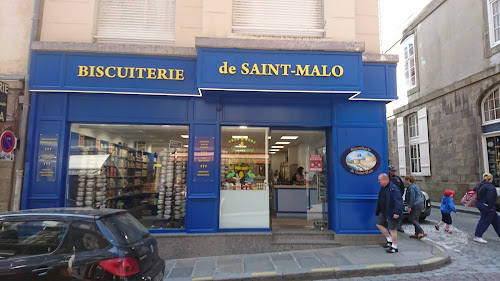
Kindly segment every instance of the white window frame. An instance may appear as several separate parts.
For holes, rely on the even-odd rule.
[[[294,37],[300,37],[323,38],[325,35],[325,7],[324,0],[250,0],[233,0],[232,23],[232,32],[236,34],[261,36]]]
[[[481,111],[482,121],[483,125],[495,124],[500,122],[500,88],[498,87],[489,92],[483,99],[481,103]],[[490,118],[492,114],[493,115],[491,119],[487,120],[486,115],[486,114],[490,115]],[[485,110],[485,107],[487,107],[487,110]]]
[[[405,39],[402,43],[402,58],[404,58],[403,64],[404,66],[403,71],[406,85],[408,90],[415,88],[417,85],[417,72],[415,55],[416,49],[415,51],[414,35],[410,35],[409,37]],[[414,50],[412,54],[410,54],[410,49]],[[411,80],[414,75],[414,81]],[[413,69],[413,76],[412,74]]]
[[[408,122],[409,150],[410,170],[411,174],[421,174],[421,165],[420,152],[419,139],[418,122],[418,118],[417,113],[413,113],[407,117]]]
[[[422,170],[421,163],[420,151],[420,147],[418,142],[414,143],[410,143],[409,146],[410,169],[411,174],[420,174]]]
[[[489,35],[490,43],[490,47],[492,48],[500,44],[500,0],[487,0],[488,20]],[[499,5],[499,9],[497,13],[498,14],[493,15],[493,7],[494,3]],[[498,23],[496,27],[495,25],[495,20],[494,22],[495,15],[498,17]],[[495,38],[495,29],[499,31],[498,38]]]
[[[175,34],[176,0],[150,0],[146,1],[130,0],[99,0],[98,3],[95,34],[94,37],[97,43],[139,44],[148,44],[172,46],[175,44]]]
[[[397,118],[397,136],[398,146],[399,168],[400,175],[402,176],[406,175],[406,162],[408,157],[410,165],[409,169],[411,174],[422,176],[431,176],[428,133],[427,118],[427,108],[423,108],[414,113],[405,117],[401,117]],[[405,140],[405,122],[406,120],[408,132],[409,137],[408,140]],[[413,148],[416,153],[411,153]]]

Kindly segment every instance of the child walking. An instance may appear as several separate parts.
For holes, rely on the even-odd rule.
[[[445,223],[446,223],[445,232],[452,234],[452,231],[448,229],[452,223],[451,213],[452,211],[456,213],[458,215],[457,211],[455,208],[453,201],[453,196],[455,192],[450,190],[444,190],[444,195],[442,199],[441,206],[440,208],[442,216],[442,220],[436,225],[435,226],[436,230],[439,231],[440,226]]]

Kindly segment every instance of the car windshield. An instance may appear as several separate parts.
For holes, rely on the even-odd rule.
[[[100,221],[104,227],[104,230],[100,227],[102,232],[106,235],[107,234],[111,234],[114,239],[109,239],[117,241],[119,245],[128,245],[136,243],[149,234],[146,228],[136,219],[131,215],[124,212],[117,215],[103,217]]]
[[[0,222],[0,259],[9,258],[15,256],[35,255],[44,254],[52,252],[58,248],[68,228],[68,223],[59,221],[39,220],[33,221],[6,221]]]

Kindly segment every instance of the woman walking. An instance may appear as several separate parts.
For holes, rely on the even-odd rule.
[[[492,185],[493,179],[492,174],[488,173],[483,173],[483,181],[480,182],[477,187],[477,200],[476,207],[480,210],[481,216],[476,228],[475,235],[473,241],[481,243],[488,243],[482,237],[484,233],[488,228],[490,224],[493,225],[494,229],[500,238],[500,218],[497,214],[495,208],[497,197],[497,193],[496,188]]]
[[[406,185],[408,185],[406,193],[406,200],[408,207],[408,211],[410,212],[409,216],[409,220],[414,226],[415,230],[415,234],[411,235],[410,234],[410,238],[414,238],[421,239],[428,234],[423,230],[418,221],[420,215],[424,208],[424,201],[421,192],[420,188],[414,183],[415,179],[413,175],[405,175],[405,181]]]

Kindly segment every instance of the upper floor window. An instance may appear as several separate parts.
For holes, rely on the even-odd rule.
[[[255,0],[251,1],[245,0],[233,0],[233,32],[243,34],[258,35],[281,36],[308,37],[324,37],[324,9],[323,0]]]
[[[415,113],[405,117],[397,117],[397,135],[398,149],[399,167],[400,175],[406,175],[408,165],[409,167],[409,172],[413,174],[424,176],[431,176],[428,130],[427,121],[427,108],[422,108]],[[408,138],[404,138],[407,131],[408,133]]]
[[[419,134],[418,129],[418,123],[417,114],[413,114],[408,117],[408,124],[409,138],[411,139],[417,137],[417,139]]]
[[[416,113],[408,116],[408,123],[409,145],[410,167],[411,173],[421,173],[421,165],[419,139],[418,118]]]
[[[416,78],[417,80],[416,73],[415,53],[414,44],[414,36],[412,35],[406,39],[402,44],[403,49],[404,65],[404,72],[407,89],[413,89],[416,85]]]
[[[490,43],[491,47],[498,45],[500,42],[500,0],[487,0],[488,2],[488,15],[489,25]]]
[[[483,110],[483,122],[485,123],[493,121],[500,119],[500,102],[499,89],[497,88],[487,95],[484,99],[482,108]]]
[[[95,36],[97,43],[127,43],[146,44],[173,45],[175,41],[175,6],[176,0],[150,0],[146,1],[128,0],[100,0],[97,21],[97,33]]]

